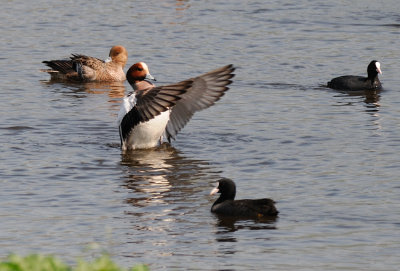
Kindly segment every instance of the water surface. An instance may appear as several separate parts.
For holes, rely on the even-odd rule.
[[[397,270],[400,263],[398,252],[400,248],[399,173],[400,132],[399,59],[400,10],[397,1],[223,1],[84,1],[53,2],[34,0],[27,6],[25,1],[5,1],[1,10],[0,44],[1,81],[0,166],[0,254],[3,258],[10,253],[52,253],[72,263],[78,256],[91,257],[106,251],[123,267],[146,262],[154,270]],[[230,63],[238,67],[231,89],[216,105],[195,115],[171,145],[166,144],[157,149],[121,154],[116,119],[121,99],[132,88],[127,84],[70,84],[49,82],[49,75],[40,72],[43,60],[68,57],[72,53],[80,53],[106,59],[109,49],[116,44],[123,44],[129,51],[129,65],[139,61],[146,61],[159,84],[173,83]],[[277,201],[280,217],[273,221],[222,220],[209,212],[213,200],[208,194],[220,177],[234,178],[238,187],[237,198],[270,197]],[[368,64],[374,58],[382,63],[384,92],[344,94],[322,86],[333,77],[347,74],[364,75]]]

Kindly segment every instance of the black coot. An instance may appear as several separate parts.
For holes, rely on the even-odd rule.
[[[216,200],[212,206],[211,211],[217,214],[230,216],[243,217],[261,218],[266,216],[271,217],[277,216],[279,213],[274,205],[274,201],[266,198],[262,199],[252,199],[234,200],[236,192],[236,185],[232,180],[225,178],[218,180],[218,186],[211,191],[210,195],[217,193],[221,194],[219,198]]]
[[[381,90],[382,88],[381,84],[378,77],[378,73],[382,74],[380,67],[380,63],[374,59],[367,67],[368,77],[356,76],[351,75],[341,76],[333,79],[329,82],[327,84],[328,87],[333,89],[350,91],[371,90]]]

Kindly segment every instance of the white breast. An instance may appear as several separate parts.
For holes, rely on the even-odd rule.
[[[124,97],[121,105],[120,110],[118,114],[117,121],[118,125],[120,125],[122,120],[127,113],[136,105],[136,97],[134,93],[131,93]]]
[[[152,119],[146,122],[140,123],[135,126],[128,139],[124,142],[122,147],[124,150],[129,149],[138,149],[156,147],[161,142],[164,131],[169,120],[170,110],[164,112]]]

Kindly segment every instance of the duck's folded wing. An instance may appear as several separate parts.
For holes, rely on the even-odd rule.
[[[44,61],[42,62],[52,69],[53,70],[44,70],[47,72],[55,72],[55,71],[59,72],[63,74],[67,74],[73,72],[74,72],[73,66],[73,62],[70,60],[51,60],[49,61]]]
[[[72,54],[71,58],[70,56],[71,61],[76,62],[82,63],[83,65],[91,67],[94,67],[105,63],[105,61],[98,58],[93,57],[80,54]]]
[[[79,54],[72,54],[71,59],[73,68],[83,79],[84,77],[84,72],[85,74],[84,67],[87,68],[85,69],[89,68],[89,70],[98,71],[102,70],[104,67],[105,61],[98,58],[88,56]]]
[[[208,108],[221,98],[229,88],[227,86],[233,82],[230,79],[234,76],[233,72],[235,69],[232,65],[228,65],[191,79],[193,82],[192,86],[188,90],[176,104],[171,111],[170,118],[165,131],[165,135],[169,142],[176,137],[177,133],[185,126],[195,112]]]
[[[125,97],[118,116],[119,127],[121,140],[123,141],[127,138],[134,127],[141,122],[145,122],[155,117],[165,111],[169,110],[170,107],[174,106],[184,93],[191,87],[193,82],[190,79],[173,85],[162,86],[149,89],[143,90],[135,94],[133,93]]]

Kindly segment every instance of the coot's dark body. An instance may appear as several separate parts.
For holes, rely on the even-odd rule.
[[[225,178],[218,180],[219,183],[218,186],[212,190],[210,194],[221,193],[220,197],[216,200],[212,206],[211,211],[214,213],[222,215],[239,217],[243,217],[260,218],[265,216],[270,217],[277,216],[279,212],[277,210],[274,204],[275,202],[271,199],[266,198],[262,199],[250,199],[234,200],[236,192],[236,188],[235,184],[232,180]]]
[[[380,67],[380,63],[373,59],[367,67],[368,77],[356,76],[350,75],[342,76],[332,79],[327,85],[328,87],[339,90],[351,91],[370,90],[381,90],[382,86],[379,80],[378,75],[379,73],[382,74]]]

